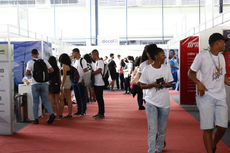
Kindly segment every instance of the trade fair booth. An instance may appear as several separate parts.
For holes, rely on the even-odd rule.
[[[30,88],[30,85],[25,84],[21,81],[25,75],[26,65],[27,62],[32,59],[30,51],[34,48],[38,49],[40,58],[48,60],[48,59],[52,53],[52,44],[59,45],[64,45],[60,42],[62,41],[54,40],[51,38],[23,29],[7,24],[9,25],[0,25],[0,64],[0,86],[5,88],[1,88],[0,93],[0,130],[0,135],[10,135],[14,133],[14,111],[15,101],[14,97],[16,93],[15,91],[18,87],[18,93],[27,93],[27,111],[22,115],[27,115],[27,120],[34,120],[32,109],[32,100]],[[42,107],[40,102],[39,111],[39,116],[42,116]]]
[[[219,33],[223,34],[224,37],[226,37],[230,38],[230,34],[229,36],[230,31],[229,27],[230,23],[230,11],[227,12],[223,13],[216,17],[200,25],[185,33],[185,34],[173,39],[168,42],[168,46],[174,45],[178,45],[179,49],[180,69],[180,104],[183,105],[196,105],[195,97],[196,91],[196,87],[194,83],[188,78],[187,74],[190,67],[197,54],[210,49],[208,42],[209,36],[213,33]],[[224,53],[223,51],[224,58],[225,56],[226,65],[227,77],[230,77],[230,42],[229,40],[226,44],[226,49]],[[225,85],[226,90],[227,98],[226,100],[229,108],[229,122],[230,120],[230,87],[227,85]]]

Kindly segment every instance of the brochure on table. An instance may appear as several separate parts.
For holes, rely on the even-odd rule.
[[[13,97],[14,93],[13,80],[13,45],[10,45],[11,49],[11,51],[8,50],[8,44],[0,44],[0,135],[9,135],[13,134],[14,130],[14,106]],[[9,56],[12,59],[10,60],[9,61]]]

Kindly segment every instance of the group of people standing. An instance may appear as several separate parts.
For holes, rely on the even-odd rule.
[[[59,69],[57,59],[53,56],[50,57],[48,61],[39,59],[39,53],[37,49],[32,49],[31,54],[33,60],[28,61],[26,71],[26,76],[32,76],[31,87],[33,104],[34,124],[39,124],[38,113],[39,97],[41,97],[42,104],[44,105],[50,115],[49,120],[48,118],[47,123],[51,123],[55,120],[59,120],[62,118],[72,118],[72,114],[73,115],[85,116],[87,108],[87,101],[97,101],[98,105],[98,113],[92,117],[96,119],[103,119],[105,111],[104,106],[103,92],[104,84],[102,73],[104,69],[104,64],[102,60],[99,60],[99,53],[97,50],[93,50],[92,53],[85,55],[84,58],[81,58],[79,48],[72,49],[72,54],[70,57],[68,54],[64,53],[60,55],[58,60],[60,64],[60,68]],[[35,74],[40,72],[35,72],[34,65],[38,61],[42,61],[47,69],[49,73],[49,80],[45,80],[44,82],[37,82],[35,79]],[[77,113],[72,113],[72,107],[71,92],[73,89],[77,104]],[[78,74],[78,82],[73,82],[71,78],[73,74],[73,69],[76,69]],[[63,117],[64,101],[66,99],[68,106],[68,115]],[[56,108],[57,115],[54,115],[54,108]],[[92,83],[91,78],[95,79]],[[88,93],[90,93],[90,97],[88,97]],[[86,82],[88,78],[90,81]]]
[[[73,88],[77,101],[78,111],[74,115],[86,116],[86,106],[87,96],[84,78],[86,73],[90,70],[90,75],[94,77],[93,87],[90,91],[95,93],[98,104],[98,113],[92,117],[100,119],[104,118],[105,111],[104,107],[103,90],[105,86],[114,92],[114,83],[118,76],[128,84],[131,82],[137,89],[137,98],[139,107],[146,110],[148,125],[148,153],[161,153],[166,144],[165,142],[167,123],[170,107],[170,99],[168,89],[173,86],[174,76],[169,66],[165,63],[166,56],[164,50],[155,44],[150,44],[145,47],[142,55],[135,60],[130,56],[126,59],[121,59],[117,65],[114,59],[114,54],[110,54],[111,60],[107,63],[99,58],[99,52],[94,49],[90,55],[85,55],[86,59],[89,58],[93,61],[80,59],[80,51],[77,49],[73,49],[72,54],[75,60],[72,64],[70,56],[64,53],[58,58],[61,65],[61,71],[57,66],[55,57],[50,57],[49,62],[45,61],[49,72],[53,77],[58,76],[60,80],[60,103],[58,102],[59,98],[58,93],[53,94],[49,93],[49,100],[55,102],[57,110],[57,118],[62,117],[63,105],[63,96],[68,101],[69,113],[65,118],[72,118],[72,113],[71,88]],[[225,41],[228,41],[221,34],[215,33],[209,37],[210,50],[197,55],[188,73],[189,78],[197,85],[197,93],[196,97],[198,107],[200,112],[201,128],[204,132],[203,138],[207,153],[215,153],[217,144],[224,134],[228,124],[228,108],[226,102],[226,94],[224,84],[230,85],[230,79],[226,76],[225,61],[222,53],[225,48]],[[33,78],[31,85],[33,103],[33,108],[35,120],[34,123],[38,125],[38,110],[39,96],[41,96],[42,101],[51,116],[46,122],[52,123],[56,117],[53,113],[53,110],[48,100],[48,83],[37,83]],[[32,75],[34,60],[38,59],[38,51],[35,49],[30,52],[34,59],[28,62],[26,75]],[[78,70],[80,78],[78,83],[71,82],[70,75],[72,66]],[[109,69],[112,80],[110,84],[106,85],[104,76],[105,64],[108,64]],[[171,62],[170,62],[172,68],[179,68]],[[216,127],[213,138],[211,131]],[[125,94],[130,93],[128,85]],[[143,100],[146,104],[144,109]],[[199,77],[196,73],[200,73]],[[123,82],[121,80],[121,88]]]

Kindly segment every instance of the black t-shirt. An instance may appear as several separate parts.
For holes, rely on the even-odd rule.
[[[115,60],[110,60],[109,64],[108,65],[111,75],[112,73],[116,73],[116,67],[115,69],[116,63],[113,61]]]

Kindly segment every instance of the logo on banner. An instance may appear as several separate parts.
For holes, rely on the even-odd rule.
[[[195,48],[193,47],[198,48],[199,46],[199,42],[189,42],[187,46],[187,48]]]
[[[103,41],[102,39],[102,43],[118,43],[118,40],[116,39],[108,40],[104,39]]]
[[[0,69],[0,73],[4,73],[4,69]]]
[[[119,37],[114,36],[116,37],[107,37],[99,36],[98,39],[98,45],[119,45]]]

